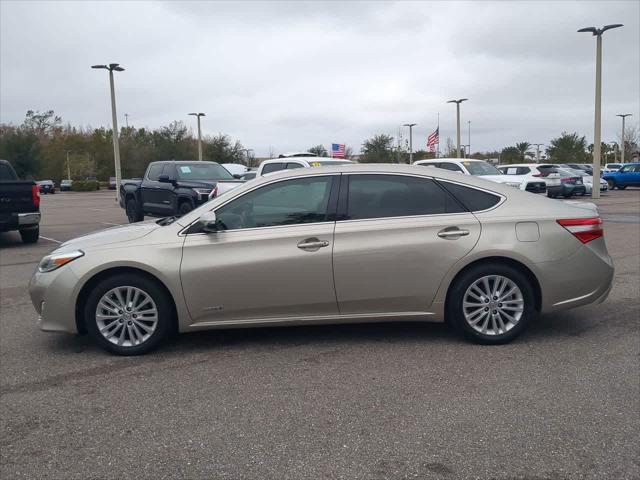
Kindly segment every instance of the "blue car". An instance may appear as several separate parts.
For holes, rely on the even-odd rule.
[[[625,189],[628,186],[635,186],[640,187],[640,163],[631,163],[623,165],[617,172],[604,173],[603,178],[607,181],[610,190],[617,188],[621,190]]]

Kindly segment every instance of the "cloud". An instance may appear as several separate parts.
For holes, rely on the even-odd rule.
[[[91,63],[120,62],[127,70],[115,76],[120,122],[127,112],[133,125],[157,127],[173,120],[193,121],[185,115],[194,109],[208,114],[202,123],[205,134],[226,132],[262,156],[272,148],[277,152],[300,150],[319,143],[344,142],[358,148],[364,139],[378,133],[396,134],[401,123],[416,122],[414,146],[421,147],[440,113],[441,137],[455,136],[455,109],[444,101],[462,96],[471,99],[462,106],[462,125],[471,120],[473,150],[493,150],[518,141],[545,142],[565,129],[592,136],[595,41],[586,34],[575,33],[579,27],[620,22],[626,27],[604,34],[603,137],[612,141],[620,128],[616,113],[625,109],[640,118],[640,3],[634,2],[265,2],[17,2],[0,2],[0,122],[21,122],[27,109],[53,109],[71,124],[109,125],[110,119],[107,73],[89,69]]]

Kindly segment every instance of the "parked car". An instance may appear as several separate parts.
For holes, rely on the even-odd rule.
[[[238,178],[246,172],[247,172],[248,168],[244,165],[235,163],[224,163],[226,164],[221,164],[230,174],[236,178]]]
[[[72,190],[73,180],[69,179],[62,179],[60,183],[60,191],[68,191]]]
[[[584,196],[586,191],[581,174],[568,169],[558,169],[557,172],[560,176],[561,184],[561,188],[558,193],[550,195],[553,198],[555,198],[561,194],[565,199],[575,195]]]
[[[585,172],[588,175],[592,175],[593,169],[591,165],[585,164],[567,163],[569,164],[563,164],[564,167],[567,167],[571,169]]]
[[[602,224],[595,205],[558,202],[493,182],[434,168],[364,164],[280,172],[251,181],[180,217],[114,228],[72,240],[41,260],[28,288],[43,331],[88,332],[95,342],[115,354],[141,354],[155,347],[174,330],[185,332],[237,326],[336,323],[389,320],[448,321],[469,338],[479,343],[500,344],[516,338],[534,319],[536,315],[603,301],[611,290],[614,268],[604,242]]]
[[[622,164],[616,163],[608,163],[606,164],[605,164],[603,169],[603,173],[610,173],[618,171],[622,166]]]
[[[546,183],[539,179],[535,179],[523,174],[511,175],[507,176],[492,164],[483,160],[450,158],[439,158],[441,159],[421,160],[414,162],[415,165],[427,166],[431,166],[469,175],[477,176],[495,182],[505,184],[509,186],[534,193],[546,193]]]
[[[36,182],[39,188],[40,193],[43,194],[55,194],[55,183],[51,180],[42,180]]]
[[[290,169],[305,168],[310,167],[331,166],[351,164],[354,163],[349,160],[315,156],[309,153],[291,153],[290,156],[281,156],[280,158],[264,160],[259,165],[256,176],[258,177],[278,171]]]
[[[246,181],[255,179],[257,175],[257,170],[252,170],[246,172],[240,176],[240,179]]]
[[[120,206],[125,209],[129,223],[141,221],[145,215],[162,217],[178,215],[183,215],[203,203],[240,185],[244,181],[236,179],[218,163],[205,161],[161,161],[150,163],[142,180],[124,180],[120,188],[121,193]]]
[[[113,190],[115,190],[117,186],[117,182],[116,177],[109,177],[108,185],[108,189]]]
[[[592,193],[593,185],[593,176],[587,173],[586,171],[577,169],[568,169],[561,169],[577,176],[581,176],[585,189],[585,193],[589,195]],[[600,191],[604,192],[608,190],[608,185],[606,181],[602,178],[599,179]]]
[[[20,181],[11,164],[5,160],[0,160],[0,232],[19,231],[23,243],[36,243],[39,238],[39,225],[41,217],[40,211],[40,188],[34,181]]]
[[[617,188],[621,190],[625,189],[628,186],[640,186],[640,163],[623,164],[620,169],[614,172],[604,173],[603,178],[608,184],[611,190]]]
[[[524,164],[516,164],[502,165],[498,166],[499,170],[508,175],[526,175],[545,182],[546,188],[547,196],[554,198],[562,194],[563,190],[562,184],[558,170],[558,165],[552,164],[522,163]]]

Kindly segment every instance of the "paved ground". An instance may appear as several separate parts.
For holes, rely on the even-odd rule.
[[[615,286],[607,303],[543,317],[515,343],[500,347],[479,347],[459,340],[442,325],[396,324],[235,330],[185,335],[156,353],[140,358],[115,358],[94,347],[87,338],[39,332],[25,286],[38,260],[61,241],[124,221],[124,214],[114,204],[112,192],[59,194],[43,197],[43,240],[36,246],[23,246],[16,234],[0,234],[0,477],[80,479],[237,478],[275,479],[362,478],[462,478],[531,479],[640,478],[640,331],[640,189],[611,192],[598,202],[606,224],[607,243],[616,265]]]

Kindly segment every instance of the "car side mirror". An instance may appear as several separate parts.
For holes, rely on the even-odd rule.
[[[233,174],[233,178],[236,179],[241,179],[242,176],[239,174]]]
[[[214,211],[209,211],[200,216],[198,221],[202,226],[204,232],[211,233],[218,231],[217,224],[217,220],[216,215]]]
[[[158,181],[162,183],[175,183],[175,179],[174,181],[169,175],[163,175],[165,174],[158,176]]]

